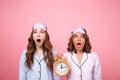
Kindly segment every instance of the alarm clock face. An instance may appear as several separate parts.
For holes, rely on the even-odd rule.
[[[58,62],[56,65],[56,71],[60,76],[61,74],[61,76],[66,74],[68,71],[68,65],[66,63],[62,62]]]

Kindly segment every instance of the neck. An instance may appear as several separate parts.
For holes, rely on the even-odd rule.
[[[42,50],[42,47],[36,46],[37,51],[38,50]]]
[[[82,54],[84,52],[82,51],[77,51],[77,54]]]
[[[43,52],[43,51],[42,47],[37,47],[37,53],[40,54]]]
[[[43,49],[38,47],[37,48],[37,55],[39,60],[41,55],[43,53]]]

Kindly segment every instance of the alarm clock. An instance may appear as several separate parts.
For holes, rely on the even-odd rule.
[[[68,74],[69,74],[70,70],[70,66],[68,62],[66,57],[62,57],[62,58],[57,57],[57,59],[54,63],[53,65],[53,69],[56,75],[60,76],[64,76]]]

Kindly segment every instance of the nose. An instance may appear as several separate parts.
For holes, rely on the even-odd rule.
[[[40,33],[37,33],[37,37],[40,37]]]
[[[81,37],[77,37],[79,38],[76,40],[81,41]]]

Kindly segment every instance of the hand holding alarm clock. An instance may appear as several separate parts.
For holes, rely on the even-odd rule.
[[[57,56],[55,61],[53,65],[53,69],[56,75],[60,76],[64,76],[68,74],[69,74],[70,70],[70,66],[68,62],[67,61],[67,57],[62,56],[60,57]]]

